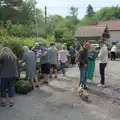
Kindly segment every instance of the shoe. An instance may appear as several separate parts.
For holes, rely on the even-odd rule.
[[[57,76],[54,77],[57,78]]]
[[[44,81],[43,84],[48,85],[48,82],[46,81]]]
[[[6,102],[1,102],[1,106],[4,107],[6,106]]]
[[[37,88],[40,86],[38,85],[34,86]]]
[[[106,85],[104,84],[99,84],[96,86],[101,87],[106,87]]]
[[[90,84],[93,82],[90,80],[88,80],[87,83]]]
[[[80,92],[82,89],[82,87],[80,86],[77,91]]]
[[[63,77],[66,77],[66,74],[63,74]]]
[[[14,103],[12,102],[10,102],[9,107],[13,107],[14,105]]]
[[[52,77],[53,76],[49,76],[50,80]]]
[[[85,87],[82,89],[87,90],[88,90],[88,87]]]

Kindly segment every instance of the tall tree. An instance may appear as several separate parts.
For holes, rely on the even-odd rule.
[[[69,10],[70,10],[69,14],[70,12],[70,15],[66,16],[66,20],[70,21],[72,25],[73,23],[75,25],[79,22],[78,15],[78,8],[77,8],[73,6],[72,7],[71,6]]]
[[[22,5],[21,10],[20,8],[21,13],[20,17],[20,21],[23,21],[21,22],[25,24],[28,23],[34,21],[35,23],[36,11],[36,7],[35,9],[36,1],[34,0],[29,0],[25,1]],[[28,22],[28,21],[29,21],[30,22]]]
[[[86,17],[92,17],[94,14],[95,13],[92,6],[89,4],[87,8],[87,10],[86,14],[87,12]]]
[[[11,7],[21,6],[23,1],[21,0],[0,0],[0,6],[4,6]]]
[[[73,6],[70,8],[70,14],[75,17],[79,16],[78,15],[78,8],[77,8]]]
[[[18,23],[16,22],[19,21],[19,16],[20,12],[19,12],[18,8],[21,7],[21,6],[23,2],[23,0],[0,0],[0,20],[4,21],[2,22],[6,24],[7,20],[11,20],[13,24],[14,23]]]
[[[110,7],[107,7],[103,8],[96,12],[95,17],[99,20],[115,20],[120,19],[120,7],[118,6],[114,6]]]

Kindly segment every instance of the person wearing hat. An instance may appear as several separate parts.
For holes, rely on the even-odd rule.
[[[37,56],[37,53],[40,49],[40,42],[37,42],[33,48],[31,49]]]
[[[45,48],[43,44],[44,43],[39,43],[40,49],[37,53],[37,56],[40,57],[41,73],[44,75],[44,84],[48,85],[49,79],[50,67],[49,62],[48,49],[49,48]]]
[[[78,88],[87,89],[87,85],[86,87],[87,82],[88,70],[88,50],[90,50],[91,46],[92,45],[88,42],[85,42],[84,45],[83,51],[82,49],[79,53],[79,62],[80,76],[80,80],[79,85],[80,87]]]

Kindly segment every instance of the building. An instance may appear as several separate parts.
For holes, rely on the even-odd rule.
[[[97,41],[101,39],[102,38],[108,39],[110,37],[107,26],[105,25],[91,25],[93,26],[88,26],[80,27],[75,33],[75,37],[79,43],[83,44],[85,41],[90,40],[97,40]]]
[[[108,30],[110,34],[110,38],[108,40],[112,43],[113,42],[120,43],[120,20],[112,20],[108,21],[102,21],[97,24],[100,25],[106,25],[108,28]]]

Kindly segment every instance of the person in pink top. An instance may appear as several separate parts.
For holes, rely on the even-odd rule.
[[[69,55],[69,52],[67,50],[65,44],[63,47],[62,45],[62,49],[63,50],[59,51],[59,55],[60,65],[61,71],[62,69],[63,76],[66,76],[65,71],[65,64],[67,60],[67,55]]]

